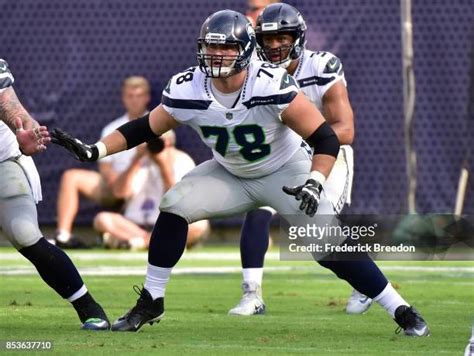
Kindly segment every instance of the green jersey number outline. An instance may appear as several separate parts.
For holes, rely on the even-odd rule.
[[[270,154],[271,150],[271,146],[265,143],[265,134],[261,126],[255,124],[251,125],[243,125],[237,126],[231,131],[236,143],[242,148],[239,151],[245,160],[252,162],[263,158]],[[202,134],[206,138],[213,136],[217,137],[215,149],[221,156],[225,157],[230,139],[229,131],[225,127],[213,126],[200,126]]]

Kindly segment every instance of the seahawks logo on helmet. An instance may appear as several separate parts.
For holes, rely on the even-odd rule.
[[[253,27],[250,22],[247,25],[247,32],[249,37],[255,36],[255,31]]]
[[[4,60],[0,58],[0,73],[10,73],[10,71],[8,67],[8,63]]]

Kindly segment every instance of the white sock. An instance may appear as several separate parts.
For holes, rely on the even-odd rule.
[[[395,310],[401,305],[410,306],[393,287],[389,282],[382,292],[372,299],[381,305],[393,318],[395,314]]]
[[[85,285],[82,285],[82,287],[72,295],[66,299],[71,303],[73,302],[81,297],[87,293],[88,291]]]
[[[154,266],[148,263],[147,272],[144,285],[145,289],[149,292],[154,300],[161,297],[164,297],[165,293],[166,286],[169,280],[172,268],[165,268]]]
[[[63,243],[68,242],[71,237],[71,233],[67,231],[63,230],[58,230],[58,232],[56,238],[59,241]]]
[[[263,268],[243,268],[242,272],[243,274],[243,281],[246,282],[254,282],[258,284],[260,286],[262,285],[263,273]]]

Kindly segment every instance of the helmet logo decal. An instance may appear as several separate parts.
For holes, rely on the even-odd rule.
[[[249,36],[250,37],[255,36],[255,31],[253,27],[250,23],[247,23],[246,27],[247,33]]]
[[[261,25],[262,31],[274,31],[278,30],[278,23],[274,22],[271,22],[267,23],[262,23],[262,27]]]
[[[297,17],[298,18],[298,22],[300,25],[302,30],[305,31],[306,29],[306,25],[304,20],[301,14],[299,13]]]
[[[221,44],[225,44],[226,42],[226,36],[225,34],[217,33],[212,33],[210,32],[205,35],[205,42],[208,43]]]

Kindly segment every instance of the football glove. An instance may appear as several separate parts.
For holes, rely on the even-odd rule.
[[[285,186],[282,188],[285,193],[289,195],[295,196],[296,200],[301,201],[299,209],[306,213],[308,216],[313,217],[318,209],[320,199],[320,195],[322,190],[322,185],[318,182],[313,179],[308,179],[305,184],[293,187],[287,187]]]
[[[97,161],[99,154],[99,152],[96,145],[88,145],[59,128],[56,128],[50,133],[51,137],[51,141],[55,144],[62,146],[73,155],[74,158],[80,161],[84,162],[89,161],[87,162]]]

